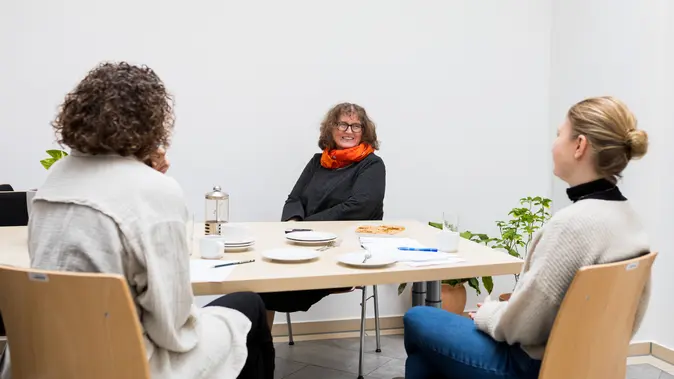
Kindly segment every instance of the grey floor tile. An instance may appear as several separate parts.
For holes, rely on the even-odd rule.
[[[392,359],[392,360],[383,365],[372,372],[366,377],[370,378],[374,378],[389,379],[397,377],[404,377],[405,371],[405,360],[399,359]]]
[[[280,379],[285,378],[305,367],[306,367],[306,364],[287,360],[277,357],[275,360],[275,366],[274,379]]]
[[[306,366],[306,367],[285,378],[288,379],[357,379],[355,374],[321,367],[313,366]]]
[[[658,379],[674,379],[674,375],[670,374],[666,372],[662,372],[659,377]]]
[[[381,355],[387,357],[401,359],[405,359],[407,356],[404,346],[402,335],[391,335],[389,336],[381,336]],[[354,351],[359,351],[360,339],[358,338],[349,338],[347,339],[339,339],[315,341],[315,343],[333,346]],[[376,338],[373,336],[367,336],[365,340],[365,353],[374,353],[376,348]]]
[[[628,365],[626,373],[626,379],[659,379],[662,372],[661,370],[655,367],[648,364],[639,364],[637,365]]]
[[[357,351],[350,350],[327,344],[323,344],[312,341],[301,341],[292,346],[285,344],[280,344],[276,345],[276,357],[301,363],[353,373],[358,373],[358,368],[359,356]],[[363,367],[364,376],[368,374],[391,360],[391,358],[372,353],[364,354]]]

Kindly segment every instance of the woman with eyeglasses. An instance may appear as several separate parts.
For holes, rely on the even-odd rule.
[[[381,220],[383,216],[383,201],[385,193],[386,170],[383,160],[373,152],[379,148],[375,125],[361,106],[349,103],[343,103],[335,106],[328,112],[321,124],[318,145],[322,152],[315,154],[307,164],[288,197],[282,212],[282,221],[328,221],[351,220]],[[268,311],[268,323],[272,325],[275,311],[286,312],[307,311],[311,306],[336,290],[325,289],[261,294]]]

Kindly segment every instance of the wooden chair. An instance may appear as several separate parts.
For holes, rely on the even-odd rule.
[[[47,378],[52,379],[91,378],[102,379],[146,379],[150,377],[141,328],[135,306],[131,298],[125,279],[121,276],[85,273],[56,272],[0,266],[0,288],[5,288],[0,293],[0,307],[7,330],[13,379]]]
[[[579,270],[566,294],[554,324],[546,349],[539,379],[607,379],[626,378],[626,360],[637,308],[642,296],[645,284],[650,277],[651,269],[657,253],[650,253],[640,257],[622,262],[584,267]]]

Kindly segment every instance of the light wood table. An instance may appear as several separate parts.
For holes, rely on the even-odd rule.
[[[225,254],[224,260],[242,260],[255,259],[255,262],[237,266],[225,281],[214,283],[193,283],[194,295],[215,295],[242,291],[269,292],[362,286],[380,284],[417,282],[416,291],[421,292],[418,283],[429,282],[427,302],[437,307],[440,297],[438,280],[481,276],[515,274],[520,272],[522,261],[505,253],[462,239],[460,243],[458,254],[465,262],[452,264],[415,267],[400,263],[387,268],[375,269],[365,269],[349,267],[338,263],[337,258],[340,254],[361,250],[355,229],[364,222],[306,222],[298,223],[263,222],[235,224],[247,227],[256,239],[255,247],[245,252]],[[291,264],[271,262],[260,257],[263,250],[295,246],[285,240],[285,230],[294,227],[335,233],[341,237],[341,245],[322,252],[319,259],[305,263]],[[29,263],[27,248],[27,227],[6,227],[0,229],[0,263],[27,267]],[[428,246],[435,246],[438,230],[417,221],[403,220],[399,221],[386,221],[387,224],[404,225],[406,229],[402,236],[413,238]],[[198,258],[198,248],[199,238],[204,235],[203,224],[196,223],[194,227],[192,246],[193,258]],[[424,294],[417,293],[415,303],[419,303]],[[302,247],[310,250],[317,247]]]
[[[362,369],[367,290],[367,285],[413,282],[413,304],[441,307],[440,280],[492,275],[516,274],[520,272],[522,261],[509,255],[463,239],[460,242],[458,254],[466,262],[422,267],[414,267],[401,263],[382,269],[365,269],[349,267],[338,263],[337,258],[340,254],[356,251],[362,251],[355,230],[363,222],[313,222],[291,223],[272,222],[236,224],[248,228],[256,240],[255,247],[246,252],[225,254],[223,260],[244,260],[255,259],[254,263],[237,265],[225,281],[214,283],[192,283],[194,295],[216,295],[242,291],[267,292],[363,286],[361,316],[361,341],[359,371],[359,378],[362,378]],[[285,239],[285,230],[293,227],[332,232],[340,236],[340,245],[321,252],[317,260],[304,263],[290,264],[270,262],[262,258],[261,253],[268,249],[294,246]],[[29,267],[26,227],[0,227],[0,264]],[[402,236],[412,238],[427,246],[435,246],[438,230],[417,221],[386,221],[387,224],[398,224],[407,227]],[[198,241],[204,234],[204,224],[194,224],[191,242],[192,259],[198,258]],[[378,347],[379,343],[378,322],[376,325]],[[316,249],[316,247],[302,247],[306,249]],[[375,316],[378,308],[375,300]],[[376,286],[374,292],[376,300]]]

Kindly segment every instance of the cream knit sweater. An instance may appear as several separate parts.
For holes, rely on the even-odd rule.
[[[142,325],[150,372],[153,379],[206,379],[235,378],[240,372],[247,358],[246,340],[251,321],[239,311],[222,307],[199,308],[194,305],[191,285],[186,230],[187,211],[180,186],[173,179],[154,170],[135,159],[111,155],[89,156],[74,152],[50,168],[49,177],[36,195],[29,227],[29,249],[32,267],[54,270],[120,274],[126,278]]]
[[[648,239],[639,218],[628,201],[612,201],[588,199],[579,201],[558,212],[534,237],[519,280],[510,300],[506,302],[486,302],[478,311],[475,317],[477,327],[497,340],[513,344],[519,343],[533,359],[542,359],[555,318],[564,297],[577,271],[583,266],[613,262],[629,259],[649,251]],[[644,314],[650,292],[650,279],[639,304],[634,331],[638,329]]]

